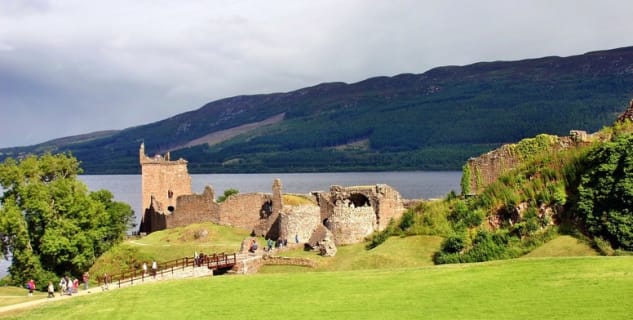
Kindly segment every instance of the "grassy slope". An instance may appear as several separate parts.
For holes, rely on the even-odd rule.
[[[599,254],[591,246],[584,242],[571,236],[564,235],[556,238],[546,243],[540,247],[523,256],[527,258],[538,257],[551,257],[584,256],[595,256]]]
[[[139,269],[144,261],[149,262],[154,259],[159,262],[171,260],[188,256],[193,256],[195,251],[204,253],[235,252],[239,251],[242,240],[249,236],[249,232],[242,229],[216,225],[211,223],[204,223],[200,224],[193,224],[186,227],[170,229],[156,232],[140,239],[129,240],[114,248],[99,258],[90,271],[92,275],[106,273],[115,274],[135,268]],[[196,238],[196,234],[200,234],[203,229],[209,233],[204,237]]]
[[[242,240],[249,236],[249,232],[238,228],[232,228],[211,223],[203,223],[199,224],[194,224],[181,228],[169,229],[153,233],[144,238],[127,242],[126,245],[137,246],[145,252],[154,256],[160,261],[178,258],[185,256],[192,256],[194,251],[210,253],[215,252],[235,252],[239,250]],[[204,237],[196,238],[196,234],[205,230],[209,233]]]
[[[323,257],[314,252],[308,252],[301,250],[287,251],[282,254],[286,256],[305,257],[317,261],[318,267],[313,271],[344,271],[368,269],[383,269],[409,267],[431,266],[434,264],[432,259],[433,255],[439,248],[443,238],[431,236],[413,236],[404,238],[392,237],[380,246],[371,250],[365,250],[365,243],[351,245],[338,247],[336,256],[331,258],[329,257]],[[261,271],[263,273],[301,271],[306,271],[306,268],[300,267],[270,266],[264,266]]]
[[[633,264],[633,257],[584,257],[576,258],[520,259],[476,264],[452,265],[387,270],[379,269],[350,271],[295,273],[243,276],[229,276],[162,282],[74,298],[25,312],[14,313],[12,319],[49,319],[56,314],[81,319],[180,319],[201,317],[206,318],[239,319],[272,318],[289,319],[402,319],[421,318],[444,319],[474,319],[478,318],[505,319],[626,319],[633,310],[633,279],[630,275]]]

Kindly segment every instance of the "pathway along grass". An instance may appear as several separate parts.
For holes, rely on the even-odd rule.
[[[59,317],[85,319],[182,319],[205,318],[238,319],[414,319],[422,318],[437,319],[628,319],[633,311],[633,257],[583,257],[579,258],[555,258],[521,259],[475,264],[452,265],[388,270],[372,270],[231,276],[161,282],[80,297],[11,315],[10,319],[50,319]]]

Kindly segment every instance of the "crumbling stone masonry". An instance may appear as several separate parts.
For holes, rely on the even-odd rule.
[[[145,212],[145,208],[153,207],[157,212],[173,212],[176,206],[176,200],[178,196],[191,194],[191,180],[187,168],[187,161],[183,159],[171,161],[169,152],[165,156],[157,155],[149,158],[145,154],[144,144],[140,144],[139,159],[141,165],[142,205],[141,212]],[[144,223],[144,219],[142,219],[141,226],[146,226],[146,229],[141,228],[140,232],[150,232],[162,226],[164,227],[164,222],[159,219],[152,223],[148,221]]]
[[[350,187],[332,186],[328,192],[315,192],[304,196],[312,199],[315,204],[284,205],[281,180],[277,179],[272,184],[272,194],[254,193],[232,195],[222,203],[216,203],[214,190],[208,185],[202,194],[192,194],[185,160],[169,161],[169,154],[152,158],[145,157],[143,144],[141,145],[140,158],[142,169],[142,180],[144,213],[139,231],[149,233],[154,231],[188,225],[193,223],[208,222],[242,228],[251,231],[253,235],[262,236],[276,240],[281,239],[292,243],[298,241],[316,248],[324,241],[338,245],[356,243],[362,241],[373,232],[385,229],[390,220],[399,218],[405,210],[399,192],[387,185],[361,186]]]
[[[480,193],[485,187],[495,181],[504,173],[515,168],[520,162],[521,154],[514,152],[512,144],[503,146],[478,157],[469,159],[464,168],[462,186],[462,192],[467,195],[472,195]],[[565,137],[555,137],[556,141],[551,146],[548,152],[558,152],[569,148],[599,140],[603,140],[608,137],[603,137],[596,133],[590,134],[581,130],[571,130],[569,136]],[[629,107],[617,118],[616,123],[633,122],[633,98],[629,103]]]
[[[462,179],[462,192],[467,195],[473,195],[481,193],[484,188],[498,179],[503,174],[515,168],[523,162],[526,155],[516,151],[517,144],[508,144],[475,158],[470,158],[464,168]],[[548,152],[558,152],[588,141],[588,135],[583,131],[573,130],[570,136],[566,137],[548,136],[552,138],[551,144],[547,148]]]

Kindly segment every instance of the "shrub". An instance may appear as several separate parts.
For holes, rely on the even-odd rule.
[[[391,219],[388,224],[386,228],[382,231],[376,232],[370,237],[369,242],[366,246],[366,249],[369,250],[374,248],[385,242],[388,238],[396,232],[396,223],[394,219]]]
[[[441,251],[447,253],[458,253],[465,249],[466,245],[465,235],[452,234],[454,235],[452,235],[445,239],[441,246]]]
[[[407,230],[413,226],[415,222],[415,214],[413,210],[407,210],[403,215],[400,220],[399,226],[398,226],[402,231],[406,231]]]
[[[217,200],[218,203],[222,203],[232,195],[234,195],[239,194],[239,190],[232,188],[228,188],[230,189],[225,190],[223,194],[224,195],[219,196]]]
[[[581,176],[580,183],[578,187],[578,213],[581,220],[586,226],[588,231],[595,237],[600,237],[610,242],[611,246],[616,249],[633,250],[633,210],[630,209],[633,202],[633,135],[627,134],[616,137],[614,141],[600,145],[589,153],[587,160],[589,169]]]

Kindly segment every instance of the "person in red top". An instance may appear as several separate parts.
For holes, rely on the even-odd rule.
[[[78,293],[79,280],[76,278],[74,278],[72,288],[73,286],[72,291],[74,293]]]
[[[30,279],[27,285],[29,293],[28,292],[28,296],[33,296],[33,291],[35,290],[36,286],[35,281],[32,279]]]

